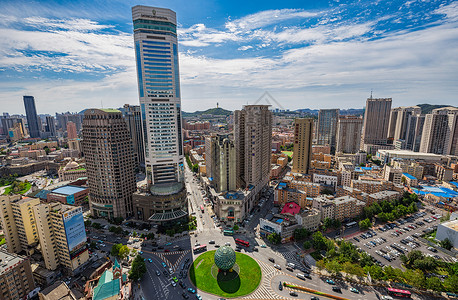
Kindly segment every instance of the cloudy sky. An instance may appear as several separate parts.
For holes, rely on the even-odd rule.
[[[192,111],[215,107],[217,102],[224,108],[236,109],[247,103],[253,103],[267,90],[283,108],[362,108],[372,89],[374,97],[392,97],[394,106],[412,105],[422,103],[458,105],[458,2],[427,0],[414,1],[394,0],[327,1],[317,0],[287,1],[227,1],[181,0],[177,1],[83,0],[39,1],[1,0],[0,5],[0,112],[24,113],[22,95],[35,95],[38,113],[77,111],[90,107],[119,107],[126,103],[137,104],[138,100],[132,32],[131,7],[137,4],[171,8],[177,12],[179,28],[180,66],[183,110]]]

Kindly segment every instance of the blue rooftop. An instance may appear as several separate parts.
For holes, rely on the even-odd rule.
[[[72,195],[81,191],[86,190],[86,188],[78,186],[72,186],[68,185],[66,186],[60,187],[51,191],[54,193],[56,193],[66,195]]]
[[[283,219],[279,219],[275,222],[281,224],[283,221]]]
[[[449,183],[453,185],[457,188],[458,188],[458,182],[456,182],[450,181]]]
[[[456,192],[450,189],[443,187],[426,186],[422,186],[422,188],[420,189],[415,189],[417,188],[412,189],[415,193],[419,195],[423,195],[432,194],[439,197],[449,198],[453,198],[458,197],[458,192]]]
[[[46,190],[42,190],[35,195],[36,198],[40,198],[42,200],[46,200],[47,198],[47,194],[48,194],[52,191]]]
[[[417,179],[415,177],[407,173],[403,173],[403,177],[404,176],[412,180]]]

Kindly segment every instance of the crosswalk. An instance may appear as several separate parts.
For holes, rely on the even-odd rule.
[[[271,281],[274,276],[282,274],[280,271],[265,263],[261,261],[257,260],[257,261],[261,268],[262,275],[262,280],[257,290],[251,294],[240,299],[287,299],[277,294],[272,290],[271,285]]]
[[[163,253],[161,252],[153,252],[153,254],[157,256],[162,259],[161,260],[165,262],[168,267],[172,268],[173,272],[177,270],[179,265],[182,260],[190,251],[191,250],[185,250],[183,251],[176,251]],[[176,255],[179,254],[181,255],[179,257],[173,265],[167,258],[167,256],[172,255]]]

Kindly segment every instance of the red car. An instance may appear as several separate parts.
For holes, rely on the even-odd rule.
[[[165,249],[164,252],[170,252],[170,250],[169,249]]]

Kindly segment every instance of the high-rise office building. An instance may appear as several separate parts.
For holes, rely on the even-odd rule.
[[[292,172],[307,174],[309,170],[311,162],[312,146],[313,119],[305,118],[299,119],[298,117],[294,122],[294,144],[293,165]]]
[[[360,144],[362,131],[363,121],[362,117],[352,116],[340,116],[338,121],[337,130],[336,152],[347,153],[357,153],[360,149]]]
[[[421,113],[421,108],[417,106],[410,107],[400,107],[391,109],[389,126],[387,138],[395,144],[399,143],[401,145],[400,149],[405,149],[412,150],[415,136],[416,119]]]
[[[56,131],[55,118],[51,116],[46,116],[46,125],[45,130],[48,135],[52,137],[56,137],[57,135]]]
[[[68,121],[67,124],[67,139],[70,140],[78,138],[76,124],[74,122],[70,121]]]
[[[83,115],[81,114],[66,112],[68,113],[61,113],[63,114],[56,113],[56,117],[58,126],[58,129],[66,130],[67,128],[67,122],[73,122],[76,126],[76,131],[79,132],[82,130],[82,123]]]
[[[385,145],[387,144],[388,125],[389,125],[390,116],[392,100],[391,98],[373,98],[372,97],[367,99],[364,117],[363,131],[361,145],[361,149],[363,149],[364,144]]]
[[[271,164],[270,163],[271,157],[272,135],[272,114],[269,110],[269,105],[245,105],[242,110],[236,110],[234,113],[234,138],[236,147],[237,181],[237,186],[243,189],[249,186],[264,186],[269,182]]]
[[[34,217],[32,208],[40,203],[39,198],[24,198],[19,195],[13,195],[11,196],[0,196],[0,218],[4,232],[8,251],[14,253],[26,252],[29,255],[33,253],[39,239],[36,224]]]
[[[145,152],[145,163],[148,195],[144,197],[139,197],[136,206],[136,213],[138,218],[143,219],[147,218],[153,222],[172,225],[181,219],[187,218],[187,204],[186,189],[184,183],[184,159],[182,129],[181,102],[178,57],[177,24],[175,11],[168,9],[145,6],[134,6],[132,10],[139,96],[143,129],[143,133]]]
[[[213,136],[206,136],[205,139],[205,157],[206,171],[206,175],[211,181],[213,178],[213,168],[214,170],[213,163],[214,163],[212,159],[213,155],[212,150],[213,152],[212,142]]]
[[[89,203],[91,211],[94,216],[111,218],[120,217],[126,218],[132,215],[132,195],[136,189],[136,183],[134,171],[134,162],[132,141],[125,121],[120,111],[113,109],[87,109],[84,114],[83,127],[83,135],[82,147],[86,162],[86,166],[88,178],[89,194]]]
[[[423,130],[425,119],[425,115],[420,115],[416,116],[413,116],[411,119],[412,124],[408,126],[410,127],[409,128],[413,127],[414,129],[414,136],[413,140],[412,149],[415,152],[419,152],[420,147],[421,145],[421,141]],[[411,139],[409,135],[407,140]],[[410,135],[410,131],[408,131],[409,134]]]
[[[124,118],[125,118],[133,143],[135,158],[139,167],[144,167],[145,163],[145,155],[143,133],[143,129],[141,117],[141,113],[140,106],[136,106],[125,104],[122,110]]]
[[[442,108],[434,109],[431,114],[426,115],[421,139],[420,152],[448,155],[458,155],[458,108],[450,107],[446,107]]]
[[[206,163],[213,166],[212,180],[215,191],[219,193],[229,191],[235,191],[237,187],[236,182],[236,150],[233,141],[231,141],[227,135],[218,135],[216,136],[208,137],[210,140],[211,156],[206,157]]]
[[[23,99],[26,113],[27,123],[29,134],[31,138],[39,138],[40,136],[40,132],[39,128],[40,128],[36,109],[34,97],[32,96],[23,96]]]
[[[318,145],[331,145],[331,152],[334,153],[335,151],[336,144],[337,124],[339,116],[339,109],[320,109],[318,117],[317,140]]]

